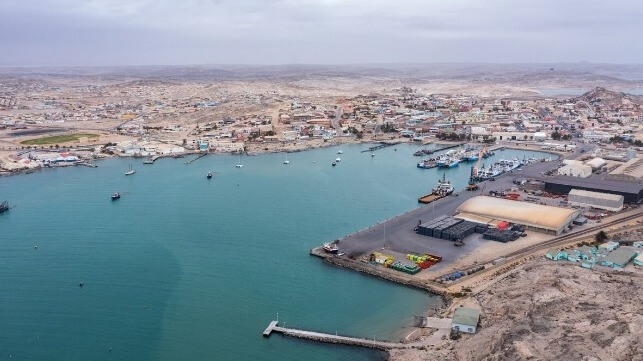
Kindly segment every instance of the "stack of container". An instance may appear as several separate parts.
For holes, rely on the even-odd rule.
[[[513,231],[501,230],[493,228],[486,231],[483,235],[484,239],[497,241],[505,243],[511,241],[513,241],[519,238],[519,234]]]
[[[390,268],[413,275],[419,272],[420,270],[419,266],[413,265],[407,265],[400,262],[394,262],[391,266]]]

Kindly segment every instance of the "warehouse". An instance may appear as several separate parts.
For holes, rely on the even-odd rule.
[[[545,191],[556,194],[567,194],[573,189],[578,189],[604,193],[623,195],[625,203],[636,203],[643,199],[643,183],[628,182],[610,179],[603,175],[593,175],[587,178],[572,177],[557,175],[559,176],[548,177],[543,179],[545,183]]]
[[[597,158],[594,158],[585,162],[585,166],[586,165],[590,166],[593,170],[596,170],[601,168],[607,165],[607,163],[604,159],[596,157]]]
[[[560,235],[580,213],[577,210],[522,202],[485,196],[477,196],[466,201],[458,207],[457,212],[460,212],[455,217],[478,223],[493,224],[499,221],[505,221],[516,224],[524,225],[528,229],[546,233]]]
[[[638,157],[630,160],[620,166],[613,171],[608,174],[607,178],[609,179],[618,180],[626,182],[631,182],[638,183],[643,182],[643,158]]]
[[[592,174],[592,170],[591,166],[586,165],[582,164],[568,164],[563,166],[558,169],[558,174],[560,175],[585,178],[590,176]]]
[[[623,268],[637,256],[637,252],[631,249],[621,247],[608,254],[602,261],[600,265],[616,268]]]
[[[620,195],[588,191],[586,190],[573,189],[569,192],[568,201],[572,206],[588,207],[617,212],[623,209],[624,196]]]

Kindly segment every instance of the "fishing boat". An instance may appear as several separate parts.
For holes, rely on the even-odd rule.
[[[3,213],[9,210],[10,208],[8,204],[8,201],[2,201],[4,202],[0,203],[0,213]]]
[[[211,179],[213,176],[212,172],[208,172],[206,177],[208,178],[206,179]]]
[[[461,159],[463,161],[477,161],[479,158],[479,153],[474,151],[469,151],[465,153],[464,154]]]
[[[430,155],[434,153],[434,151],[432,150],[426,149],[422,149],[413,153],[414,156],[421,156]]]
[[[131,163],[129,166],[129,170],[124,173],[127,176],[132,175],[137,171],[133,169]]]
[[[117,192],[113,194],[112,193],[111,198],[112,200],[116,200],[121,198],[121,197],[120,193]]]
[[[433,194],[441,195],[443,196],[447,196],[453,193],[454,192],[454,188],[450,181],[446,179],[446,172],[441,180],[440,178],[435,188],[432,189]]]
[[[438,166],[444,168],[452,168],[458,166],[461,160],[455,157],[446,157],[445,159],[441,159],[441,160],[437,162]]]
[[[326,253],[330,253],[334,254],[338,253],[339,250],[336,244],[334,243],[325,243],[322,248]]]
[[[438,181],[437,185],[432,190],[429,194],[419,197],[417,202],[426,204],[431,203],[447,196],[454,192],[454,188],[450,181],[446,179],[446,174],[444,174],[442,179]]]
[[[431,159],[426,159],[417,163],[417,168],[428,169],[435,168],[438,166],[435,160]]]
[[[510,172],[516,169],[522,165],[522,162],[517,158],[509,160],[502,159],[496,162],[487,168],[483,165],[478,171],[474,178],[480,181],[484,180],[493,179],[505,173]]]

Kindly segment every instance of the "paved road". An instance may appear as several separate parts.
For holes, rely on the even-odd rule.
[[[522,171],[517,171],[501,176],[495,182],[487,181],[480,184],[480,190],[474,192],[462,191],[388,220],[356,233],[340,239],[339,246],[340,252],[357,257],[375,250],[384,248],[403,253],[432,253],[442,256],[445,265],[476,249],[481,243],[492,242],[476,237],[469,238],[463,247],[454,247],[452,242],[417,234],[413,231],[419,221],[424,222],[431,220],[441,215],[451,216],[456,213],[456,208],[466,200],[478,195],[487,194],[491,190],[505,190],[511,188],[514,179],[532,177],[559,165],[555,162],[542,162],[534,163],[524,167]]]

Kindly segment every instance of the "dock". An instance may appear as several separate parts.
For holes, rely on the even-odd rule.
[[[278,326],[278,321],[272,321],[263,333],[263,337],[269,337],[271,333],[280,333],[286,336],[320,342],[364,347],[381,350],[388,350],[396,348],[407,348],[412,346],[408,344],[380,341],[373,339],[369,339],[329,334],[325,333],[288,328]]]
[[[185,162],[185,164],[191,164],[197,160],[202,158],[208,155],[208,153],[204,153],[200,155],[193,159],[189,161]]]
[[[395,145],[397,143],[381,143],[381,144],[374,146],[367,148],[369,149],[363,150],[362,149],[361,153],[370,152],[388,147]]]

